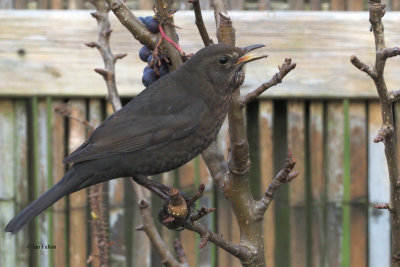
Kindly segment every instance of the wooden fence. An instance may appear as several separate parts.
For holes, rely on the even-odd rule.
[[[267,60],[249,65],[243,92],[252,89],[273,75],[285,57],[292,57],[298,65],[279,87],[272,89],[246,108],[252,166],[251,170],[253,194],[259,196],[273,176],[283,165],[288,146],[295,155],[300,176],[289,185],[280,189],[265,219],[264,236],[269,267],[331,266],[388,267],[390,259],[390,225],[388,212],[374,209],[374,204],[387,202],[389,198],[389,184],[382,144],[374,144],[372,140],[381,126],[380,108],[372,82],[349,63],[349,56],[355,53],[366,61],[372,60],[374,42],[368,30],[367,15],[363,13],[265,12],[231,12],[231,17],[237,32],[239,46],[265,42],[270,56]],[[0,229],[19,211],[58,180],[68,167],[61,163],[63,158],[85,140],[87,129],[80,122],[60,116],[53,109],[68,102],[72,116],[86,119],[95,125],[112,112],[104,99],[106,92],[103,80],[91,70],[102,65],[98,52],[81,45],[96,38],[96,22],[84,11],[2,11],[0,17]],[[0,266],[86,266],[86,261],[92,252],[87,194],[85,190],[66,197],[36,219],[35,223],[14,236],[0,232]],[[120,178],[108,183],[105,189],[109,211],[112,266],[160,266],[160,260],[143,233],[134,231],[140,220],[128,181]],[[206,194],[201,203],[218,208],[213,215],[205,217],[202,222],[228,239],[238,242],[239,236],[237,225],[228,203],[219,192],[215,192],[203,160],[197,158],[178,170],[154,177],[164,183],[173,184],[190,193],[201,183],[206,183]],[[113,17],[112,49],[117,53],[128,52],[128,57],[117,64],[117,80],[122,97],[127,100],[144,87],[140,84],[142,64],[136,55],[140,47]],[[180,237],[191,266],[239,266],[238,260],[209,244],[202,250],[197,249],[199,237],[189,231],[175,232],[159,227],[164,239],[170,246],[173,238]],[[178,31],[184,51],[196,51],[201,45],[191,12],[177,12],[176,21],[183,29]],[[400,14],[388,12],[384,21],[389,47],[400,43],[400,36],[396,36]],[[397,59],[390,61],[386,69],[388,86],[399,89],[400,79],[397,71],[400,63]],[[227,147],[227,126],[223,125],[218,141],[225,152]],[[205,12],[206,25],[214,37],[215,33],[211,12]],[[29,246],[43,244],[57,247],[48,249],[33,249]],[[154,197],[152,204],[155,216],[161,202]],[[395,106],[396,122],[400,119],[400,106]],[[396,127],[396,135],[400,138],[400,127]]]
[[[367,5],[368,1],[364,0],[281,0],[227,0],[229,10],[316,10],[349,11],[363,11],[367,10]],[[0,8],[25,9],[91,9],[92,7],[88,0],[0,0]],[[132,8],[138,10],[151,10],[154,2],[153,0],[127,0],[127,5]],[[182,10],[188,10],[192,8],[192,5],[186,0],[175,0],[175,8]],[[388,0],[386,2],[388,10],[400,11],[400,0]],[[200,3],[203,10],[211,9],[212,0],[201,0]]]

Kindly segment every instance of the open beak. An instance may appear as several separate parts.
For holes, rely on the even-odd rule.
[[[235,64],[235,65],[248,63],[249,62],[263,58],[265,58],[269,55],[257,56],[250,54],[248,54],[249,52],[262,47],[265,47],[265,45],[261,44],[255,44],[257,45],[253,45],[241,48],[242,52],[243,50],[243,54],[241,57],[240,56]]]

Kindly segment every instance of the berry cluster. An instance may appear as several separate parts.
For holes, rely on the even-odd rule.
[[[143,46],[139,52],[139,56],[142,61],[147,63],[147,64],[143,71],[142,81],[143,85],[147,87],[153,82],[157,80],[158,78],[163,76],[168,73],[168,59],[163,55],[153,51],[149,48],[147,46]],[[139,18],[151,33],[159,33],[159,23],[152,15],[147,17],[139,17]]]

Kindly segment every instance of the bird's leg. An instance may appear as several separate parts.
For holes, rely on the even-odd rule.
[[[137,175],[131,178],[133,179],[133,180],[140,185],[141,185],[150,191],[154,193],[164,200],[168,199],[168,195],[170,191],[170,187],[156,181],[149,179],[148,179],[146,175]]]

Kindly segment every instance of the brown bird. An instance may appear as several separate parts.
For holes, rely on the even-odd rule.
[[[66,195],[98,183],[120,177],[127,177],[141,175],[152,175],[172,170],[188,162],[207,148],[216,137],[225,118],[231,101],[233,91],[244,82],[244,68],[245,63],[265,57],[248,55],[247,53],[265,45],[254,45],[242,48],[233,47],[221,44],[207,46],[200,50],[178,69],[154,82],[118,111],[105,120],[92,134],[89,139],[65,159],[63,163],[74,163],[62,179],[45,193],[27,207],[8,223],[4,230],[13,234],[17,232],[31,220],[59,199]]]

